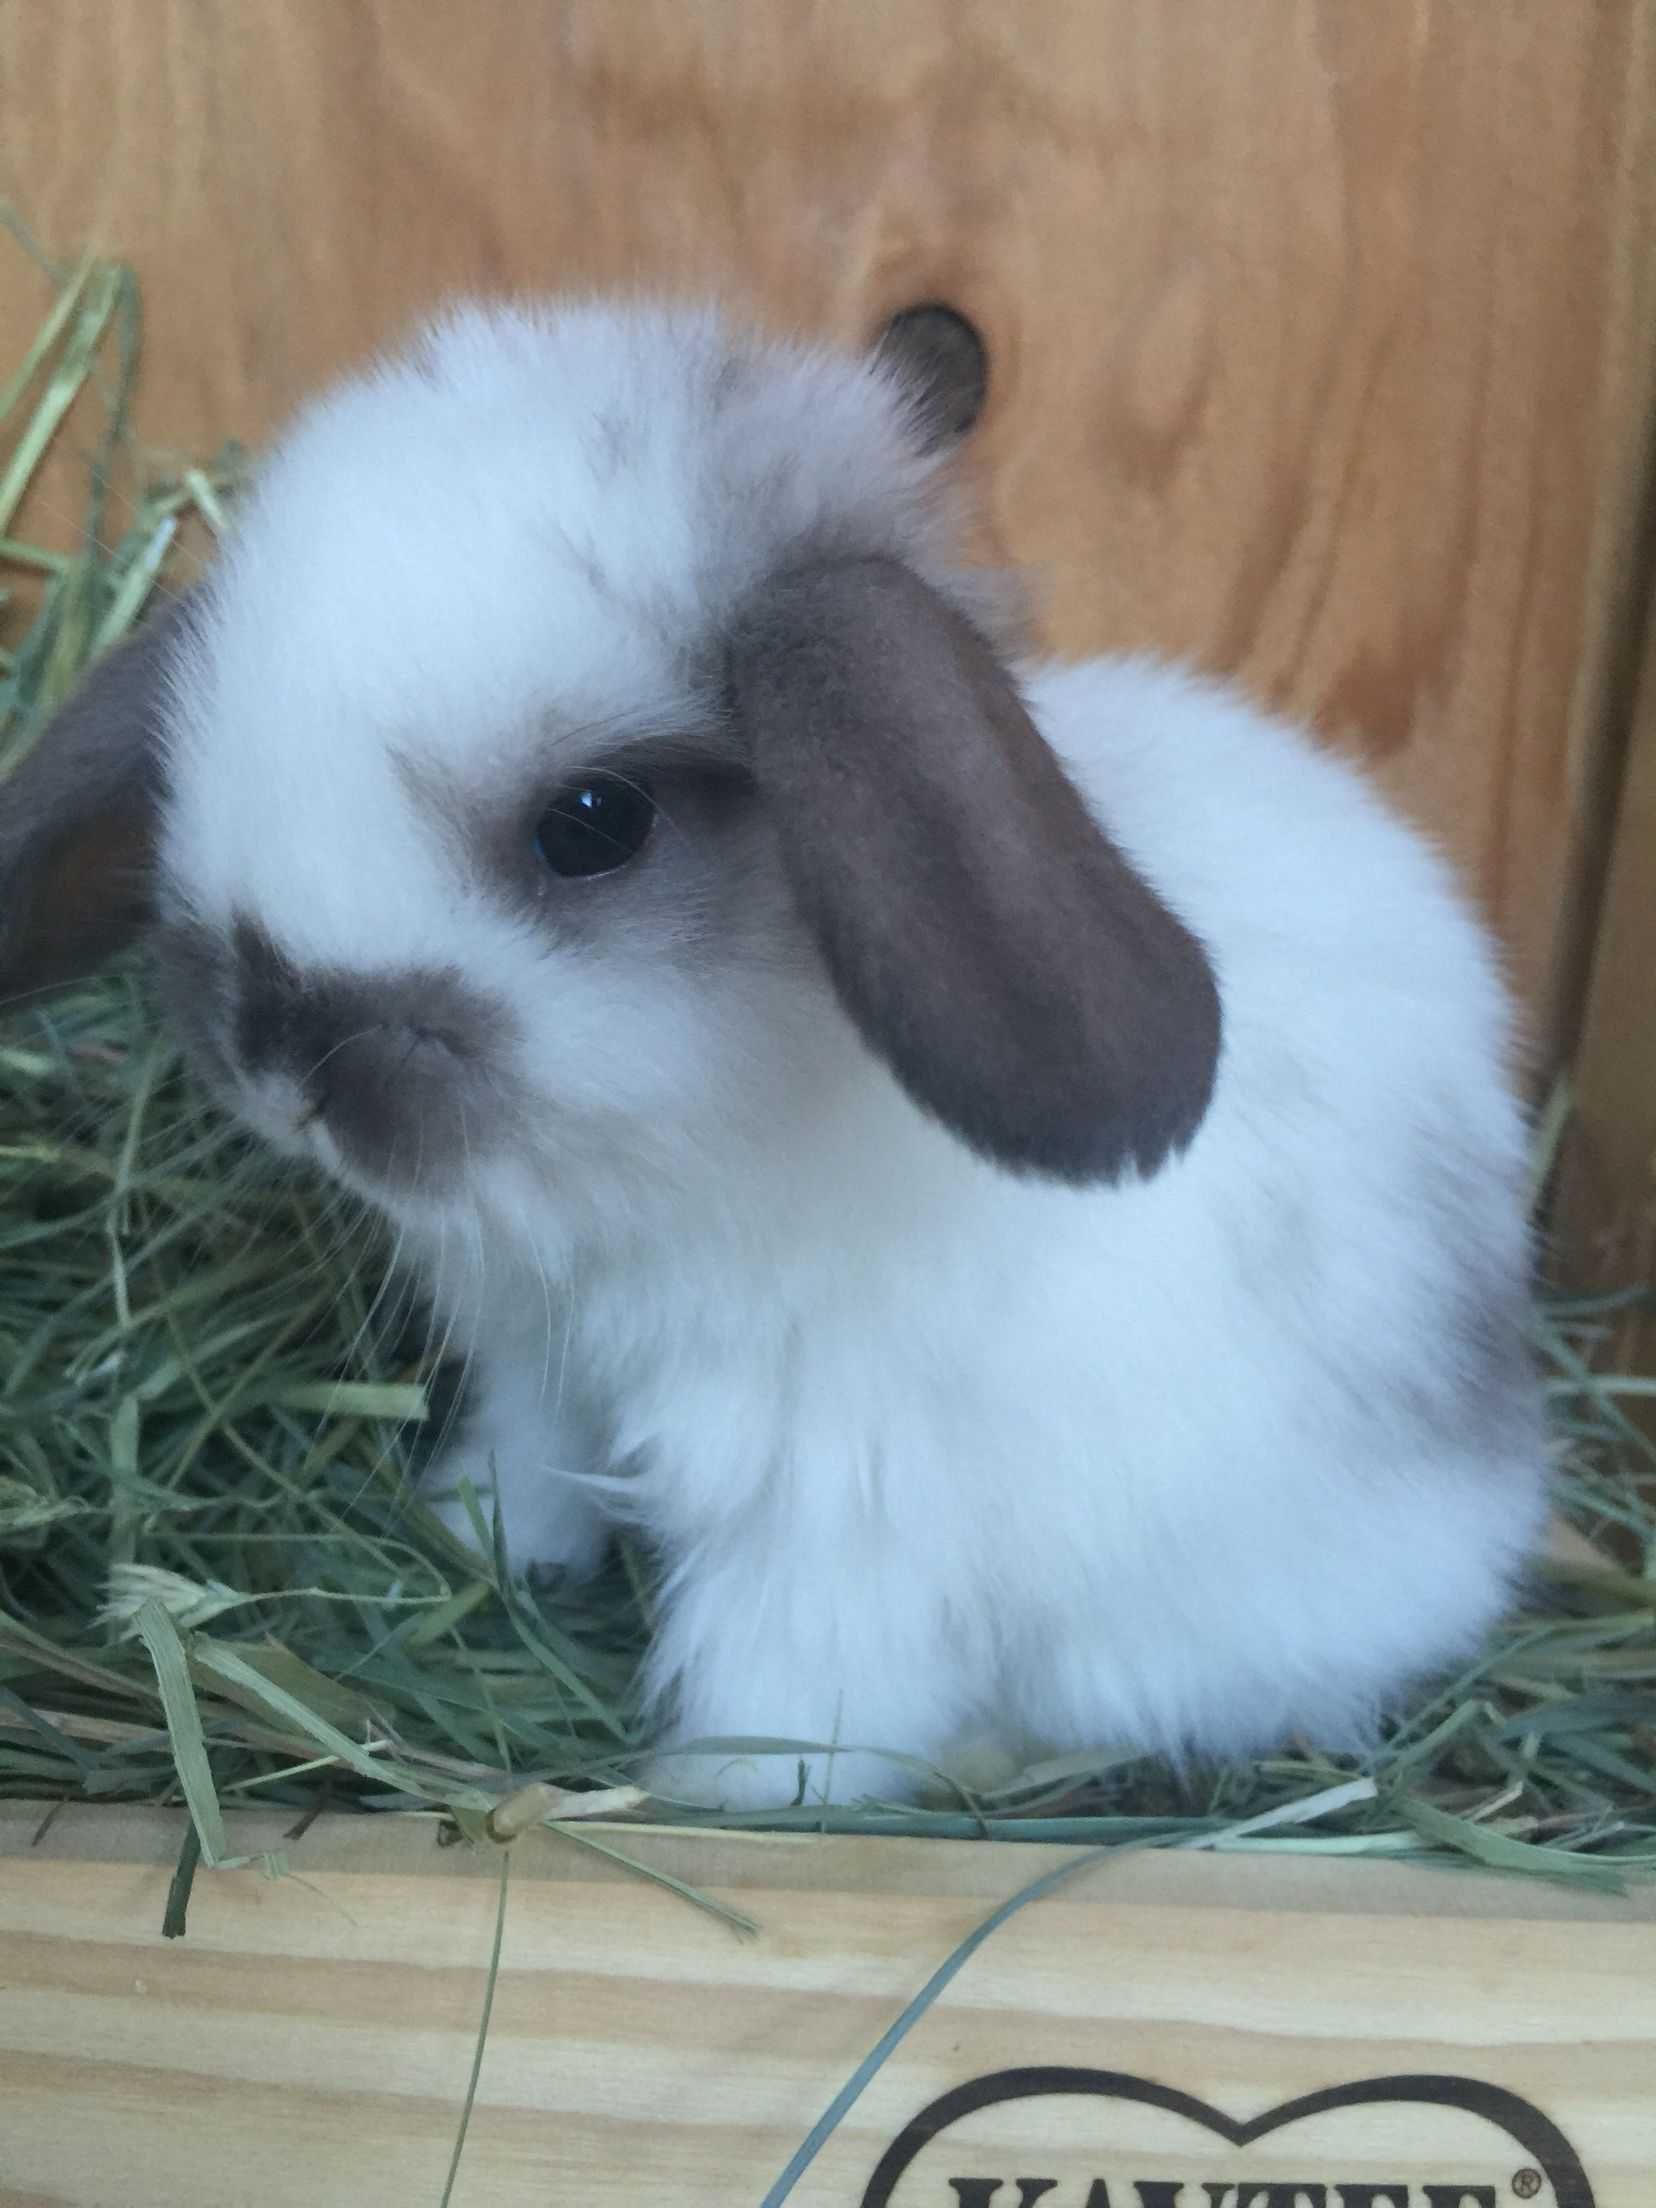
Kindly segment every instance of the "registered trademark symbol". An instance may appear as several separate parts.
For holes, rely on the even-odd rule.
[[[1522,2200],[1531,2200],[1541,2192],[1544,2182],[1542,2175],[1536,2168],[1525,2167],[1518,2170],[1512,2179],[1512,2189]]]

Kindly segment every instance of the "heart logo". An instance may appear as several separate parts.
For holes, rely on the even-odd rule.
[[[1502,2180],[1500,2186],[1445,2182],[1301,2186],[1237,2183],[1235,2208],[1245,2197],[1273,2208],[1292,2193],[1297,2204],[1311,2195],[1366,2208],[1491,2208],[1503,2190],[1530,2201],[1549,2187],[1554,2208],[1594,2208],[1594,2195],[1579,2157],[1558,2126],[1530,2102],[1503,2088],[1472,2078],[1435,2074],[1408,2074],[1367,2079],[1310,2093],[1240,2122],[1191,2094],[1125,2073],[1057,2065],[1004,2070],[975,2079],[945,2093],[914,2117],[883,2155],[863,2195],[861,2208],[890,2208],[901,2182],[924,2152],[967,2116],[1007,2103],[1057,2096],[1136,2104],[1179,2117],[1237,2149],[1342,2109],[1388,2106],[1455,2110],[1480,2120],[1500,2136]],[[948,2208],[1024,2208],[1053,2194],[1047,2208],[1059,2208],[1057,2179],[950,2176],[933,2196]],[[1120,2181],[1121,2196],[1143,2208],[1178,2208],[1181,2181],[1138,2176]],[[1099,2174],[1075,2208],[1110,2208],[1109,2178]],[[1216,2208],[1232,2188],[1209,2183],[1198,2188]],[[1511,2174],[1512,2149],[1523,2166]]]

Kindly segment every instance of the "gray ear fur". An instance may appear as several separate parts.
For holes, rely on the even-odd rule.
[[[988,398],[989,357],[978,331],[957,311],[942,304],[927,303],[899,312],[885,325],[874,348],[875,360],[894,371],[911,396],[922,450],[937,450],[956,444],[973,428]]]
[[[730,697],[777,831],[792,892],[848,1014],[915,1101],[980,1153],[1006,1166],[1079,1182],[1152,1172],[1193,1137],[1210,1100],[1220,1045],[1221,1005],[1207,953],[1099,827],[1031,720],[998,657],[967,618],[896,559],[872,556],[806,565],[773,579],[738,624],[730,660]]]
[[[19,766],[0,782],[0,1005],[79,980],[129,943],[150,916],[150,873],[159,783],[159,737],[171,659],[188,616],[188,599],[178,599],[143,623],[136,633],[98,662],[37,738]]]

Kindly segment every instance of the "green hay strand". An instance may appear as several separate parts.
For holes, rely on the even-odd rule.
[[[187,1803],[205,1867],[236,1863],[224,1808],[245,1796],[295,1812],[435,1813],[487,1848],[492,1811],[534,1781],[579,1793],[632,1780],[651,1747],[635,1689],[651,1594],[647,1559],[623,1548],[589,1589],[505,1584],[498,1565],[463,1550],[415,1502],[413,1478],[453,1418],[454,1379],[386,1262],[374,1225],[337,1193],[272,1161],[212,1110],[180,1068],[136,972],[118,969],[63,997],[15,1006],[0,1024],[0,1794],[45,1799]],[[1473,1665],[1424,1694],[1362,1767],[1301,1742],[1255,1764],[1179,1776],[1151,1759],[1072,1754],[972,1797],[939,1783],[920,1804],[799,1805],[761,1818],[643,1805],[635,1820],[1128,1847],[1181,1845],[1433,1861],[1609,1886],[1656,1869],[1656,1447],[1641,1420],[1654,1382],[1604,1369],[1624,1298],[1552,1296],[1536,1320],[1550,1381],[1564,1503],[1598,1557],[1547,1568]],[[124,430],[138,323],[130,275],[94,260],[63,273],[0,404],[0,622],[0,769],[27,750],[70,681],[129,629],[233,512],[241,465],[232,448],[204,466],[146,463]],[[70,542],[37,542],[28,493],[49,453],[85,458],[85,516]],[[623,1834],[581,1832],[567,1792],[542,1820],[548,1832],[626,1858]],[[1566,1105],[1560,1099],[1538,1143],[1537,1186],[1545,1182]]]
[[[504,1940],[511,1856],[508,1848],[499,1850],[497,1909],[473,2058],[452,2153],[439,2208],[450,2208],[474,2108],[485,2053]]]
[[[145,1604],[137,1619],[138,1630],[153,1663],[165,1713],[173,1759],[205,1862],[211,1867],[226,1861],[229,1852],[200,1713],[191,1687],[189,1661],[175,1623],[161,1604],[153,1599]]]
[[[1012,1916],[1106,1859],[1116,1860],[1127,1850],[1118,1846],[1084,1851],[1030,1882],[998,1906],[962,1940],[894,2020],[812,2128],[761,2202],[760,2208],[778,2208],[793,2194],[798,2182],[858,2098],[901,2043],[990,1936]],[[1266,1830],[1320,1818],[1355,1801],[1373,1799],[1372,1783],[1360,1780],[1317,1793],[1187,1844],[1218,1848],[1250,1838]]]

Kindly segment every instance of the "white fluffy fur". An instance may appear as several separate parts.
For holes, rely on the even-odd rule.
[[[641,1525],[668,1566],[650,1678],[676,1743],[753,1734],[839,1746],[809,1760],[810,1787],[844,1797],[913,1785],[880,1750],[939,1760],[987,1732],[1016,1752],[1121,1745],[1224,1755],[1295,1731],[1355,1739],[1398,1684],[1469,1649],[1497,1613],[1543,1513],[1543,1448],[1422,1452],[1410,1390],[1455,1357],[1436,1295],[1471,1242],[1511,1276],[1525,1267],[1520,1118],[1506,1083],[1509,1011],[1494,959],[1438,862],[1351,771],[1219,689],[1134,661],[1026,671],[1033,715],[1117,840],[1211,949],[1224,998],[1225,1046],[1214,1104],[1190,1151],[1148,1182],[1083,1192],[997,1172],[920,1114],[857,1039],[817,973],[761,914],[694,976],[650,937],[561,951],[465,880],[412,803],[393,750],[480,785],[605,728],[684,710],[683,659],[791,543],[836,530],[941,574],[946,547],[892,387],[860,363],[731,340],[712,317],[589,309],[465,313],[305,414],[274,458],[228,557],[176,704],[165,865],[173,902],[218,925],[240,906],[302,963],[452,963],[510,998],[528,1027],[522,1067],[547,1109],[517,1152],[477,1157],[464,1186],[389,1205],[400,1240],[475,1360],[478,1419],[444,1470],[494,1484],[514,1557],[590,1568],[610,1514]],[[668,1762],[663,1785],[743,1803],[790,1798],[797,1757]],[[296,1141],[291,1094],[247,1088],[241,1108],[279,1139]],[[1431,1192],[1423,1159],[1480,1160],[1458,1211]]]

